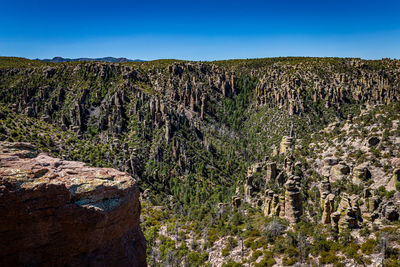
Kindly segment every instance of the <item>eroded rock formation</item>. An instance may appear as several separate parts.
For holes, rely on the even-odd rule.
[[[0,148],[0,259],[1,266],[115,266],[146,266],[145,240],[139,225],[140,209],[139,194],[135,179],[125,173],[112,169],[89,167],[80,162],[66,161],[50,157],[44,154],[38,154],[32,145],[24,143],[1,143]]]
[[[283,136],[280,145],[280,153],[283,154],[287,154],[291,149],[293,145],[293,137],[287,136]]]
[[[354,195],[352,196],[348,196],[344,194],[343,193],[341,201],[338,208],[338,212],[340,213],[340,218],[338,222],[339,231],[341,231],[345,229],[351,229],[357,227],[358,227],[359,223],[362,219],[361,218],[361,214],[358,202],[359,201],[359,197]]]
[[[285,184],[286,191],[285,192],[285,216],[291,224],[292,223],[296,223],[300,220],[299,219],[302,214],[302,198],[300,188],[300,177],[295,176],[291,176]]]
[[[335,71],[336,67],[332,65],[327,67],[321,62],[311,62],[303,64],[293,65],[286,65],[276,64],[267,69],[256,88],[257,104],[261,106],[278,106],[285,109],[291,114],[299,114],[304,112],[311,103],[322,102],[326,107],[343,105],[343,103],[355,102],[358,103],[363,102],[372,104],[379,103],[389,103],[399,99],[399,93],[397,89],[398,77],[398,69],[394,68],[389,70],[384,74],[378,70],[374,70],[363,61],[356,59],[341,62],[341,71]],[[324,75],[315,72],[314,69],[325,69]],[[305,91],[310,90],[310,99],[304,98]],[[390,66],[396,63],[383,61],[383,64]]]

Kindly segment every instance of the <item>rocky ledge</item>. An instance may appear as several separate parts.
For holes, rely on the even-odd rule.
[[[50,157],[44,154],[38,154],[31,144],[1,142],[0,150],[0,266],[37,266],[146,266],[145,240],[139,225],[140,210],[139,193],[135,180],[127,174],[114,169],[89,167],[80,162],[67,161]]]

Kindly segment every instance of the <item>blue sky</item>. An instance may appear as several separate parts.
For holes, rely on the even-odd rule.
[[[55,56],[72,57],[99,57],[108,56],[146,59],[172,58],[195,60],[207,60],[285,56],[323,56],[356,57],[371,59],[386,57],[400,58],[400,1],[396,0],[357,1],[353,0],[278,0],[274,1],[264,0],[231,1],[219,0],[187,1],[179,0],[153,1],[134,1],[114,0],[110,1],[58,0],[0,0],[0,55],[33,58],[51,58]]]

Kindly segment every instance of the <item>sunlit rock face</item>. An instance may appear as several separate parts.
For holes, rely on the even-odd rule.
[[[139,194],[135,179],[123,172],[112,169],[87,167],[84,163],[64,160],[50,157],[44,154],[38,154],[32,145],[25,143],[0,143],[0,150],[0,261],[1,266],[29,265],[60,266],[146,266],[145,240],[139,225],[140,209]]]

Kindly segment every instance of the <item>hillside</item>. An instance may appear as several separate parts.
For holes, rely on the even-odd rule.
[[[299,262],[311,264],[367,265],[384,261],[386,266],[398,266],[400,259],[399,251],[400,173],[400,60],[365,60],[349,58],[279,58],[201,62],[167,60],[116,63],[96,62],[70,62],[56,63],[15,58],[0,58],[0,141],[29,142],[57,157],[85,162],[96,167],[112,167],[129,173],[138,181],[143,201],[142,213],[144,217],[142,225],[147,242],[147,262],[153,266],[160,264],[171,265],[253,266],[292,265]]]

